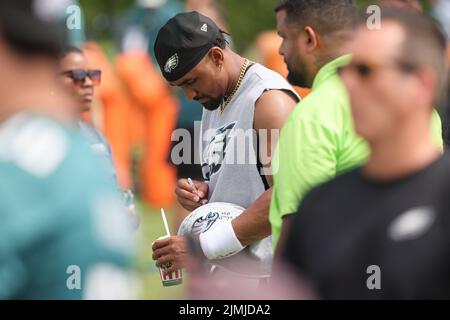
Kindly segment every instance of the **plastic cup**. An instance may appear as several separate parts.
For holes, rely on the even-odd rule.
[[[178,285],[182,284],[182,271],[181,269],[165,274],[165,270],[167,270],[173,264],[170,262],[168,262],[159,267],[159,272],[162,283],[163,286],[166,287]],[[164,237],[160,237],[156,240],[160,240],[166,238],[168,237],[166,236],[162,236]]]
[[[163,287],[173,286],[182,284],[182,269],[176,270],[168,274],[164,274],[164,271],[171,266],[171,262],[169,262],[159,267],[159,271]]]

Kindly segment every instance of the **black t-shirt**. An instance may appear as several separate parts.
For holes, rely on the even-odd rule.
[[[447,102],[444,108],[443,114],[441,117],[442,121],[443,135],[444,146],[446,150],[450,150],[450,89],[447,95]]]
[[[436,298],[450,298],[450,193],[450,156],[443,156],[415,174],[390,182],[377,182],[369,180],[363,176],[360,169],[353,170],[313,190],[306,196],[294,218],[283,253],[283,258],[303,276],[310,280],[322,298],[331,299],[353,298],[358,299],[376,298],[391,299]]]

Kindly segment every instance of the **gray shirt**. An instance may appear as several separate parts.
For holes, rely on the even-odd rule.
[[[258,133],[254,129],[254,117],[255,103],[266,90],[286,90],[299,99],[298,95],[283,77],[259,64],[253,64],[247,71],[239,88],[223,113],[218,109],[211,111],[204,109],[202,118],[201,129],[200,154],[204,179],[209,185],[208,202],[226,202],[236,204],[245,208],[249,207],[268,187],[261,173],[258,152],[258,140],[265,136],[258,137]],[[270,273],[270,268],[272,257],[271,236],[250,246],[246,250],[253,260],[265,261],[259,264],[262,268],[258,273],[263,274]],[[272,108],[278,108],[275,104]]]

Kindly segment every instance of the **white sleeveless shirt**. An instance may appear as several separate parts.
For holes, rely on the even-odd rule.
[[[208,202],[228,202],[247,208],[269,188],[261,174],[258,158],[257,148],[258,142],[257,133],[254,129],[254,117],[255,103],[266,90],[285,90],[300,99],[292,87],[281,75],[260,65],[255,63],[247,71],[236,93],[223,112],[218,109],[211,111],[204,109],[202,117],[200,143],[200,154],[203,176],[209,187]],[[256,274],[269,274],[272,261],[272,255],[271,236],[246,248],[249,259],[254,262],[258,260]],[[277,104],[272,107],[277,109]]]

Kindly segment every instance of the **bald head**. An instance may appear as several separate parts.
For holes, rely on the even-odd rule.
[[[422,12],[423,8],[421,2],[418,0],[379,0],[379,4],[384,7],[393,7],[398,8],[407,9],[418,12]]]
[[[351,46],[352,62],[340,70],[340,75],[349,93],[353,118],[356,132],[371,143],[385,141],[404,129],[411,134],[410,128],[424,127],[429,125],[431,112],[442,94],[447,72],[447,67],[445,59],[445,39],[431,19],[413,11],[400,9],[391,9],[382,8],[381,17],[381,29],[369,29],[365,21],[358,28]]]
[[[396,56],[397,60],[403,61],[407,64],[417,68],[426,67],[432,70],[437,76],[437,82],[435,99],[437,100],[442,97],[444,88],[446,87],[448,68],[446,57],[446,38],[437,24],[433,19],[418,12],[413,10],[403,10],[398,8],[388,7],[382,7],[381,16],[381,31],[387,26],[390,26],[390,30],[396,30],[396,38],[399,42],[396,46]],[[379,32],[379,36],[387,37],[386,41],[392,37],[391,33],[386,32]],[[365,18],[360,28],[365,29]],[[374,53],[378,48],[373,48]]]

